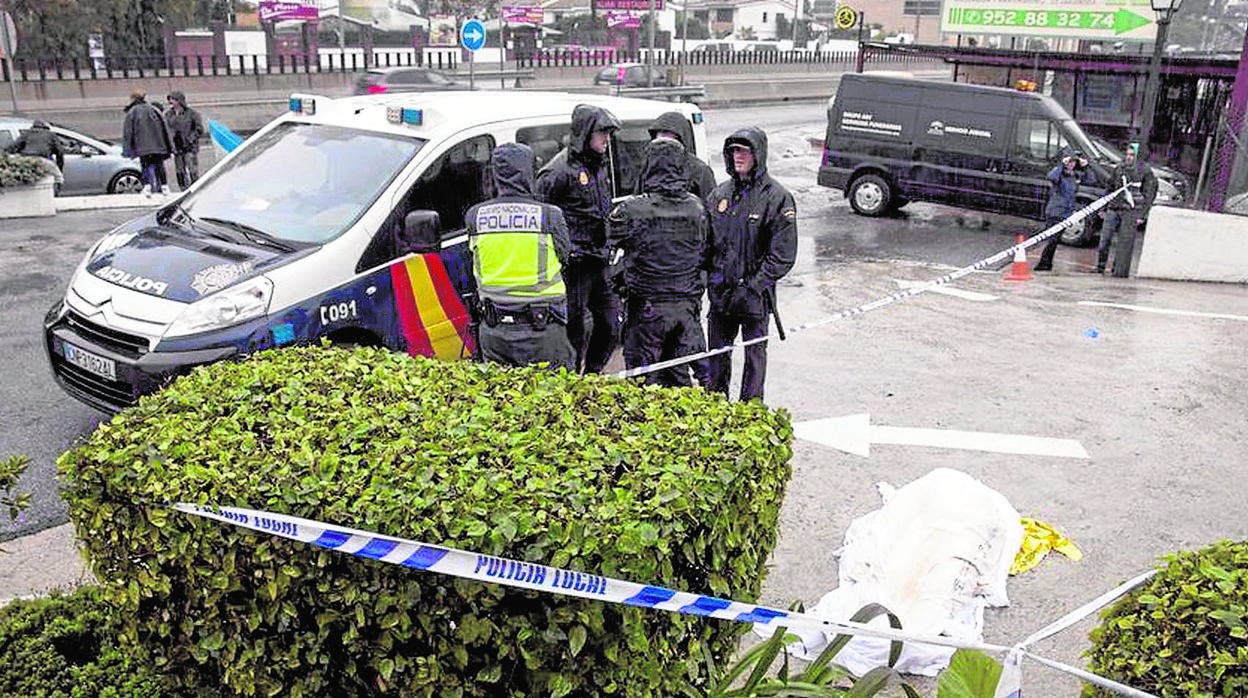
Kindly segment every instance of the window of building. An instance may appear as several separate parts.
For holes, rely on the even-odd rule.
[[[732,8],[723,8],[715,10],[716,14],[715,21],[722,23],[733,23],[733,14],[734,12]]]

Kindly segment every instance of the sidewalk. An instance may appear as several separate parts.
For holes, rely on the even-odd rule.
[[[0,571],[0,607],[17,598],[26,598],[45,595],[54,590],[67,590],[93,581],[93,577],[86,570],[83,559],[77,552],[73,527],[68,523],[36,533],[0,543]]]

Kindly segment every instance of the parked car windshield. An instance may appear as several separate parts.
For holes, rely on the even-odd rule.
[[[289,242],[325,243],[348,230],[427,141],[420,139],[382,134],[328,125],[287,122],[245,142],[242,150],[181,203],[185,211],[197,219],[214,219],[236,223]]]

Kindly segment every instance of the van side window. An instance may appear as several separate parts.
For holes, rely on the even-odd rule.
[[[1020,154],[1030,159],[1046,162],[1056,162],[1061,153],[1067,146],[1067,142],[1055,122],[1047,119],[1022,119],[1018,121],[1017,132],[1017,149]]]
[[[434,210],[439,214],[443,240],[453,237],[465,227],[464,218],[467,209],[491,196],[492,187],[487,180],[488,165],[496,141],[489,134],[470,138],[455,145],[430,164],[403,198],[402,203],[391,212],[362,256],[356,267],[357,272],[377,266],[400,256],[398,242],[406,214],[415,210]]]
[[[624,122],[612,137],[611,148],[615,186],[614,196],[631,194],[640,178],[646,154],[647,147],[650,141],[649,122]]]
[[[569,123],[519,128],[516,134],[516,142],[527,146],[532,150],[534,155],[535,171],[538,171],[565,147],[569,139]],[[613,77],[615,68],[610,68]]]

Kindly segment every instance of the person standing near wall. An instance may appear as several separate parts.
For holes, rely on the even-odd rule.
[[[173,138],[175,174],[180,189],[185,190],[198,179],[199,174],[198,157],[199,143],[205,132],[203,121],[198,111],[188,106],[184,92],[174,90],[167,95],[169,109],[167,116]]]
[[[1127,191],[1113,199],[1107,207],[1101,232],[1096,273],[1103,273],[1107,265],[1112,243],[1115,258],[1112,273],[1114,277],[1125,278],[1129,276],[1134,249],[1137,226],[1145,220],[1156,196],[1158,184],[1151,167],[1138,161],[1139,143],[1132,143],[1127,146],[1124,159],[1112,170],[1109,186],[1114,189],[1127,185]]]
[[[157,170],[171,154],[173,150],[173,141],[167,124],[162,114],[153,106],[146,102],[146,91],[136,88],[131,94],[131,102],[125,109],[125,116],[123,124],[123,155],[127,157],[137,157],[140,161],[144,183],[144,194],[163,193]]]

